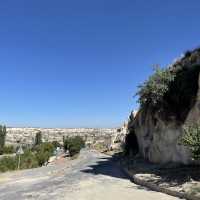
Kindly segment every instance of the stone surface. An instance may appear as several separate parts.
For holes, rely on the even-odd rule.
[[[176,122],[170,121],[172,122],[167,123],[158,118],[157,119],[157,124],[155,125],[150,111],[145,113],[145,118],[144,117],[144,113],[139,112],[134,123],[134,127],[136,135],[138,140],[139,148],[141,155],[146,159],[152,162],[157,163],[163,163],[174,162],[187,164],[191,162],[191,156],[189,150],[185,147],[179,144],[179,140],[183,133],[182,126],[177,126]]]
[[[128,125],[129,132],[135,132],[138,141],[140,154],[146,159],[150,161],[155,163],[159,163],[163,164],[172,162],[186,164],[194,163],[191,157],[191,153],[188,148],[180,144],[180,139],[183,135],[183,127],[186,125],[195,123],[200,122],[200,75],[199,78],[198,84],[199,88],[196,98],[194,106],[191,107],[186,117],[186,120],[182,123],[178,122],[174,116],[168,116],[168,120],[163,119],[160,115],[159,111],[153,113],[150,108],[142,109],[141,108],[135,116],[135,112],[132,112],[130,118]],[[200,58],[191,64],[191,60],[184,58],[181,62],[185,65],[200,65]]]
[[[200,200],[200,184],[198,180],[199,178],[199,167],[195,166],[181,166],[174,168],[170,168],[165,166],[161,167],[160,165],[150,163],[139,157],[135,157],[134,159],[127,158],[122,159],[120,163],[123,168],[124,172],[129,176],[134,183],[144,186],[150,189],[177,197],[180,197],[181,199],[196,200]]]

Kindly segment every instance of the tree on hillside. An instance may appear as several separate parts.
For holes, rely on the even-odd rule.
[[[42,142],[42,136],[41,131],[38,131],[35,136],[35,146],[40,145]]]
[[[84,148],[85,144],[85,141],[81,138],[83,137],[78,136],[67,138],[66,138],[64,142],[64,148],[66,152],[68,149],[70,156],[73,156],[79,153],[82,148]]]
[[[0,125],[0,154],[3,154],[3,150],[5,145],[6,135],[6,126],[4,126]]]

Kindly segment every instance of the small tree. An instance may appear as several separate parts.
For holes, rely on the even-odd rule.
[[[63,138],[64,142],[63,140],[63,146],[65,151],[69,150],[69,142],[70,138],[68,137]]]
[[[3,154],[3,150],[5,145],[6,135],[6,126],[4,126],[0,125],[0,154]]]
[[[42,136],[41,131],[39,131],[36,133],[35,140],[35,146],[40,145],[42,142]]]
[[[53,155],[54,148],[53,144],[49,142],[44,142],[46,143],[43,143],[39,145],[37,145],[35,149],[36,155],[37,160],[39,165],[40,166],[44,165],[47,161],[48,163],[49,158]]]
[[[186,146],[188,146],[192,153],[193,159],[196,160],[200,160],[200,125],[198,124],[193,124],[193,125],[185,127],[184,128],[184,134],[182,138],[181,139],[180,145],[181,144],[182,144]]]
[[[85,141],[81,138],[83,137],[78,136],[74,136],[76,137],[66,138],[64,142],[64,148],[66,152],[68,149],[70,156],[73,156],[79,153],[81,149],[85,146]]]
[[[62,141],[64,146],[65,138],[67,137],[63,136]]]

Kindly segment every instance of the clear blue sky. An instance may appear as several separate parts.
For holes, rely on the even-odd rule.
[[[186,50],[194,48],[200,45],[200,0],[169,0],[165,1],[157,0],[62,0],[7,0],[0,2],[0,66],[1,70],[0,87],[0,122],[12,126],[57,127],[113,127],[120,126],[132,110],[137,108],[136,100],[133,96],[137,89],[137,85],[144,81],[152,71],[152,65],[157,64],[165,66]]]

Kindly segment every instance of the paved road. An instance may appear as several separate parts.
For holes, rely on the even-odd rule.
[[[178,198],[155,192],[134,184],[129,181],[120,170],[116,163],[109,158],[111,157],[92,151],[88,151],[84,150],[80,155],[78,159],[71,161],[65,161],[51,166],[39,168],[31,170],[27,170],[11,173],[7,173],[3,175],[0,175],[0,199],[3,200],[55,200],[126,200],[177,200]]]

